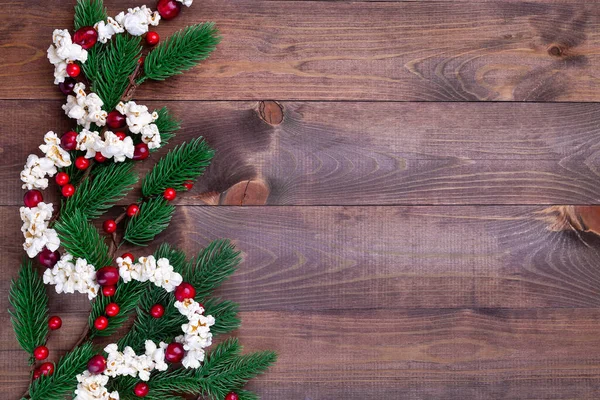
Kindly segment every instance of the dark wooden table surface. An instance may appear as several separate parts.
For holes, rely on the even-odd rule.
[[[198,0],[175,21],[158,26],[163,37],[184,25],[213,19],[222,31],[223,40],[214,57],[190,73],[163,83],[144,84],[135,98],[151,106],[168,105],[184,122],[178,143],[202,134],[218,152],[213,164],[192,193],[178,200],[177,218],[162,238],[193,253],[214,238],[231,237],[245,254],[242,268],[218,293],[241,304],[243,327],[237,333],[247,350],[274,349],[281,355],[277,366],[250,386],[267,400],[392,399],[596,399],[600,397],[600,235],[600,210],[593,206],[600,198],[600,2],[578,0],[366,1]],[[18,211],[22,194],[18,173],[47,130],[61,132],[71,127],[60,108],[64,100],[54,85],[46,53],[53,28],[71,27],[73,0],[0,0],[0,222],[0,309],[6,310],[9,279],[15,276],[22,253]],[[3,399],[17,399],[27,384],[26,355],[19,349],[4,310],[0,326],[0,383]],[[64,317],[65,327],[50,340],[52,348],[65,352],[76,340],[86,320],[89,304],[84,296],[52,296],[52,309]],[[105,0],[111,14],[143,2]]]

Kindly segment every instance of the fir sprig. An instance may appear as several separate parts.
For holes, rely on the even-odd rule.
[[[75,6],[74,26],[76,30],[86,26],[92,26],[99,21],[107,19],[107,13],[102,0],[78,0]]]
[[[79,346],[62,357],[56,364],[54,374],[47,376],[44,375],[34,381],[30,387],[29,394],[31,400],[62,400],[72,393],[77,383],[76,375],[85,370],[88,362],[92,356],[97,354],[90,341]]]
[[[167,228],[171,220],[173,214],[175,210],[174,206],[161,197],[157,197],[146,200],[140,204],[140,212],[134,217],[129,219],[125,231],[123,239],[132,244],[140,246],[144,246],[153,240],[156,236]]]
[[[172,188],[178,191],[183,191],[187,190],[183,184],[189,181],[195,181],[204,171],[209,164],[214,154],[202,137],[198,137],[189,142],[176,147],[158,161],[154,167],[146,176],[143,181],[142,190],[143,195],[148,197],[162,194],[166,188]]]
[[[241,322],[238,316],[239,307],[237,303],[229,300],[222,300],[214,298],[206,299],[203,303],[202,303],[205,309],[205,314],[215,316],[215,324],[211,327],[211,331],[216,337],[216,335],[228,333],[239,328]]]
[[[180,129],[180,122],[173,117],[170,113],[167,107],[163,107],[163,108],[157,111],[159,117],[155,122],[160,133],[161,141],[161,148],[167,145],[170,139],[171,139],[175,136],[175,132]]]
[[[131,281],[130,283],[118,285],[115,293],[112,297],[107,297],[103,295],[98,296],[93,303],[91,312],[88,321],[90,329],[90,338],[97,337],[105,337],[113,334],[128,320],[130,316],[135,310],[140,298],[148,288],[148,282]],[[103,330],[98,330],[94,328],[94,321],[100,316],[105,315],[106,306],[110,303],[117,303],[120,308],[118,315],[109,318],[109,323],[107,328]]]
[[[67,214],[63,213],[54,226],[57,232],[62,245],[66,251],[76,258],[82,258],[87,260],[90,264],[94,265],[97,269],[110,264],[112,260],[109,254],[109,250],[103,238],[95,227],[88,222],[87,215],[77,209]]]
[[[147,79],[158,80],[163,80],[174,75],[180,74],[189,69],[208,57],[220,41],[217,29],[213,23],[204,23],[187,27],[177,32],[167,39],[156,46],[146,57],[144,63],[144,74],[137,80],[138,85]]]
[[[33,268],[30,260],[24,260],[21,266],[17,280],[12,280],[9,296],[9,302],[12,308],[9,312],[17,340],[22,348],[30,355],[30,364],[34,363],[33,353],[35,348],[45,343],[48,332],[48,298],[46,294],[45,287],[41,277]]]
[[[80,184],[73,196],[67,200],[63,207],[63,213],[69,214],[79,209],[89,219],[97,218],[110,208],[114,203],[123,198],[126,194],[137,181],[137,174],[132,171],[134,163],[112,163],[105,166],[101,165],[94,169],[94,174]]]
[[[234,245],[228,240],[217,240],[212,242],[205,248],[199,252],[198,256],[188,262],[182,274],[185,280],[195,287],[198,299],[202,300],[224,281],[233,274],[241,261],[240,252],[235,250]]]
[[[104,50],[99,59],[99,72],[93,82],[92,88],[94,92],[98,94],[104,103],[103,109],[110,110],[115,108],[130,83],[130,77],[137,68],[142,49],[140,36],[134,36],[127,34],[120,34],[115,36],[113,40],[106,45]]]

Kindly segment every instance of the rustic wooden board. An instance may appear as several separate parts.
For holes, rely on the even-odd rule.
[[[167,240],[192,254],[214,238],[231,237],[243,251],[245,260],[240,270],[217,294],[240,302],[244,324],[238,335],[248,350],[272,348],[280,352],[281,360],[271,372],[250,385],[267,399],[357,399],[387,397],[464,399],[469,398],[589,398],[600,389],[600,319],[597,265],[600,240],[595,236],[551,232],[538,207],[269,207],[242,208],[181,206],[171,228],[155,243]],[[0,324],[0,384],[12,399],[21,393],[27,377],[24,354],[18,350],[9,323]],[[59,353],[68,349],[77,339],[89,304],[84,296],[52,296],[52,310],[65,317],[65,328],[51,338],[51,347]],[[0,245],[0,273],[7,278],[16,274],[20,253],[18,236],[13,233],[18,222],[17,207],[0,207],[3,241]],[[0,292],[7,293],[7,279],[1,281]],[[0,307],[7,309],[6,296],[1,296]]]
[[[385,311],[379,310],[316,312],[291,311],[242,312],[243,328],[237,333],[248,351],[274,348],[280,355],[277,365],[265,375],[252,382],[248,388],[257,391],[264,400],[297,399],[342,399],[357,400],[386,398],[399,399],[595,399],[600,387],[600,314],[599,310],[571,309],[548,310],[477,310]],[[24,354],[13,349],[1,351],[0,380],[5,398],[13,399],[22,393],[26,375]],[[66,339],[76,341],[78,332],[64,328],[61,346],[54,340],[51,345],[67,350]]]
[[[429,103],[287,102],[168,102],[171,111],[185,122],[176,143],[202,135],[218,151],[213,164],[191,193],[181,197],[178,204],[202,204],[215,201],[209,194],[231,190],[216,201],[231,204],[311,205],[428,204],[583,204],[599,202],[600,138],[600,104]],[[60,108],[60,101],[0,101],[0,107],[13,117],[0,120],[0,131],[12,133],[3,137],[1,146],[4,162],[0,167],[0,179],[10,184],[0,195],[0,204],[21,205],[23,192],[20,188],[19,174],[28,154],[36,149],[47,130],[66,131],[71,125]],[[20,122],[28,119],[31,108],[35,103],[37,116],[25,125]],[[142,172],[148,169],[153,162],[142,163]],[[123,204],[133,201],[137,195],[133,194]],[[161,102],[150,102],[150,106],[160,107]],[[247,187],[247,180],[252,180],[254,186]]]
[[[167,23],[159,25],[158,32],[165,37],[182,25],[208,20],[216,21],[222,32],[223,42],[214,56],[199,69],[165,83],[144,85],[138,93],[138,99],[200,99],[204,100],[273,99],[285,100],[314,99],[445,101],[501,100],[547,101],[600,101],[600,82],[598,74],[600,63],[600,4],[596,2],[569,4],[541,2],[337,2],[230,0],[206,0],[184,12],[175,24]],[[4,23],[0,26],[0,67],[0,97],[6,99],[61,98],[52,84],[51,68],[46,59],[46,51],[53,28],[71,26],[71,17],[63,0],[17,1],[2,3]],[[139,5],[139,1],[106,0],[106,4],[113,15],[128,6]]]
[[[243,311],[268,310],[298,310],[321,311],[325,309],[488,308],[598,307],[600,303],[599,276],[597,272],[600,239],[597,235],[552,230],[557,213],[544,213],[544,207],[474,206],[452,207],[216,207],[183,206],[178,209],[170,228],[156,240],[155,244],[167,241],[193,254],[212,240],[230,237],[244,253],[245,263],[242,270],[223,286],[221,294],[240,303]],[[0,229],[5,239],[1,245],[0,267],[4,277],[12,276],[17,270],[22,239],[15,228],[19,225],[18,208],[0,206],[0,216],[4,222]],[[133,250],[139,256],[149,253],[153,248]],[[0,283],[1,290],[6,293],[9,283],[7,278]],[[84,311],[88,305],[84,302],[82,307],[71,311]]]

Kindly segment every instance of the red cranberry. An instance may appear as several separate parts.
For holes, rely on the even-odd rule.
[[[129,205],[126,212],[129,217],[132,217],[136,216],[139,212],[139,206],[136,204],[132,204],[130,205]]]
[[[49,354],[49,349],[45,346],[42,345],[35,348],[33,354],[35,359],[38,360],[43,360],[47,358]]]
[[[42,375],[46,375],[48,376],[53,374],[54,370],[54,364],[49,362],[47,362],[40,365],[39,370],[41,374]]]
[[[69,63],[66,68],[66,71],[68,75],[69,76],[73,78],[74,78],[80,75],[81,71],[81,67],[78,64],[74,63]]]
[[[140,143],[135,145],[134,151],[133,160],[143,160],[149,157],[149,150],[147,144],[143,143]]]
[[[190,284],[186,282],[182,282],[175,290],[175,296],[178,301],[183,301],[186,299],[194,298],[196,294],[196,291],[194,287]]]
[[[63,186],[69,183],[70,179],[69,175],[68,174],[63,172],[59,172],[56,176],[55,179],[56,183],[60,186]]]
[[[134,254],[129,253],[125,253],[123,254],[122,254],[121,258],[125,259],[125,258],[129,257],[133,262],[135,259],[133,255]]]
[[[91,374],[99,374],[105,371],[107,362],[106,358],[100,354],[93,356],[89,361],[87,366],[88,370]]]
[[[146,41],[148,44],[149,45],[153,46],[159,43],[160,37],[158,33],[153,31],[149,31],[146,35]]]
[[[107,158],[103,156],[101,152],[96,152],[94,158],[97,162],[102,163],[106,161],[107,159]]]
[[[62,319],[58,316],[53,316],[49,318],[48,325],[50,330],[56,330],[61,328],[62,324]]]
[[[176,363],[180,362],[183,358],[185,353],[183,345],[179,343],[174,342],[169,344],[165,352],[165,360],[166,360],[172,363]]]
[[[24,200],[24,205],[29,208],[31,208],[36,207],[39,203],[43,201],[43,197],[41,192],[37,190],[30,190],[25,193],[23,200]]]
[[[90,161],[86,158],[84,156],[80,156],[76,158],[75,163],[76,168],[80,170],[84,170],[88,168],[90,165]]]
[[[118,111],[115,110],[108,113],[107,117],[106,122],[109,127],[113,129],[118,129],[123,127],[126,126],[126,117]]]
[[[38,262],[39,260],[40,264],[48,268],[52,268],[58,261],[60,258],[60,254],[57,250],[53,252],[46,247],[39,253],[38,258]]]
[[[109,317],[113,317],[118,315],[120,311],[120,307],[119,306],[117,303],[110,303],[106,306],[105,311],[106,315]]]
[[[36,368],[33,374],[33,378],[34,380],[39,379],[42,374],[38,367],[37,370]]]
[[[116,291],[116,286],[113,285],[110,285],[102,287],[102,294],[106,297],[110,297],[114,295]]]
[[[140,397],[145,397],[148,395],[149,391],[149,385],[144,382],[140,382],[136,384],[134,388],[134,392],[135,396]]]
[[[77,132],[71,131],[69,131],[64,134],[61,138],[61,146],[64,150],[71,151],[76,149],[77,143],[77,136],[78,136]]]
[[[157,9],[162,18],[169,20],[174,18],[180,13],[181,7],[181,3],[177,1],[173,0],[159,0],[157,5]]]
[[[109,220],[105,220],[103,223],[103,229],[105,232],[110,234],[111,233],[115,232],[117,229],[117,224],[114,220],[110,219]]]
[[[64,82],[59,83],[59,88],[64,95],[74,95],[74,88],[76,84],[76,80],[75,80],[71,78],[65,78]]]
[[[74,195],[75,191],[75,187],[71,184],[67,184],[63,186],[61,190],[63,196],[66,197],[70,197]]]
[[[128,135],[124,132],[118,131],[120,132],[115,132],[115,135],[121,140],[125,140],[125,139],[127,136]]]
[[[192,181],[187,181],[183,183],[183,185],[188,191],[192,189],[194,184],[194,182]]]
[[[108,326],[108,319],[104,316],[100,316],[96,318],[94,322],[94,326],[97,330],[101,331],[106,329]]]
[[[73,37],[73,42],[79,45],[86,50],[92,47],[96,44],[98,37],[98,33],[92,26],[86,26],[81,28],[76,31]]]
[[[151,307],[150,312],[151,316],[158,319],[159,318],[161,318],[164,314],[165,311],[164,306],[163,306],[160,304],[156,304]]]
[[[239,398],[239,397],[236,392],[231,392],[226,395],[225,400],[238,400]]]
[[[101,286],[109,286],[116,285],[119,279],[119,272],[117,268],[112,266],[106,266],[99,269],[96,273],[96,279],[97,283]]]
[[[176,191],[172,188],[168,188],[164,190],[163,196],[167,201],[171,201],[175,199],[177,195]]]

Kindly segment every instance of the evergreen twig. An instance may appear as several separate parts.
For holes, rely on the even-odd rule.
[[[177,32],[167,39],[156,46],[146,57],[144,63],[144,74],[137,80],[138,85],[147,79],[158,80],[163,80],[174,75],[180,74],[189,69],[208,57],[220,41],[217,29],[213,23],[204,23],[187,27]]]
[[[29,392],[31,400],[62,400],[72,392],[77,383],[76,375],[85,370],[89,360],[96,352],[91,343],[89,342],[77,347],[61,358],[55,367],[54,374],[47,376],[44,375],[34,381],[30,387]]]
[[[148,197],[153,196],[160,195],[168,188],[172,188],[178,191],[183,191],[187,190],[183,184],[189,181],[195,181],[204,171],[209,164],[214,154],[202,137],[198,137],[189,142],[176,147],[159,160],[151,171],[146,176],[143,181],[142,188],[143,195]]]
[[[155,236],[165,230],[168,226],[175,210],[174,206],[161,197],[156,197],[147,200],[141,203],[139,213],[134,217],[129,219],[123,236],[123,240],[135,245],[144,246],[153,240]]]
[[[87,217],[81,210],[76,209],[68,214],[63,213],[54,226],[57,232],[62,245],[67,252],[71,254],[76,258],[83,258],[96,267],[97,269],[110,264],[112,260],[109,254],[108,247],[96,228],[88,222]]]
[[[102,0],[78,0],[75,6],[74,24],[75,30],[79,29],[86,26],[92,26],[99,21],[107,19],[107,13]]]
[[[23,260],[17,280],[12,280],[9,296],[9,302],[12,308],[9,312],[17,340],[19,344],[30,356],[29,362],[31,366],[34,362],[33,353],[35,348],[45,343],[48,332],[48,299],[43,281],[39,274],[33,268],[30,260]]]
[[[112,163],[107,165],[101,165],[95,169],[94,175],[82,181],[74,195],[65,202],[62,213],[70,214],[76,210],[80,210],[89,219],[95,219],[111,208],[114,203],[123,198],[126,194],[137,181],[137,175],[132,171],[134,163]]]
[[[163,108],[157,111],[159,118],[155,122],[160,133],[161,139],[161,148],[167,145],[170,139],[171,139],[175,136],[175,132],[180,129],[180,122],[175,119],[170,113],[167,107],[163,107]]]

